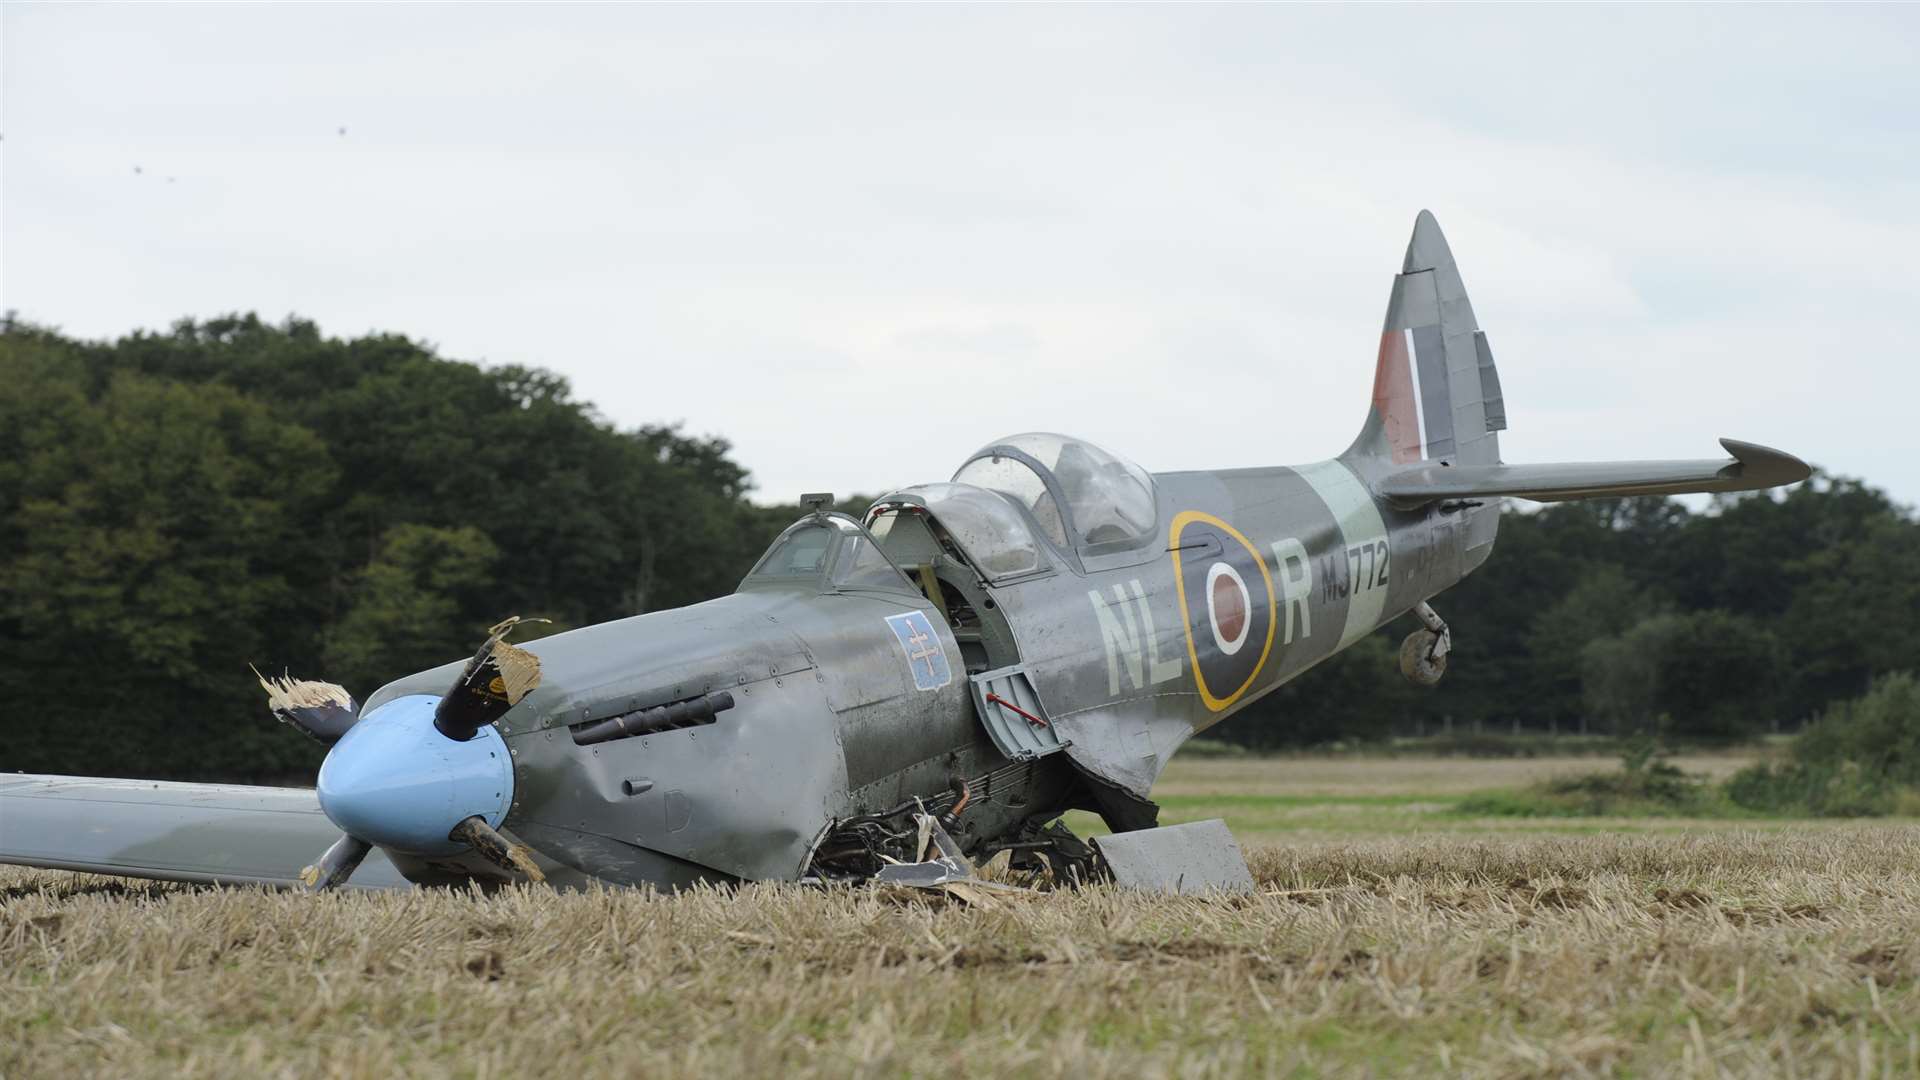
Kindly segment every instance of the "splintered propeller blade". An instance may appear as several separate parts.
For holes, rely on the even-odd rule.
[[[372,845],[349,835],[344,835],[330,847],[316,863],[303,869],[300,876],[309,892],[329,891],[345,883],[370,852]]]
[[[294,679],[288,676],[273,678],[261,675],[255,668],[254,673],[268,697],[270,709],[275,717],[323,745],[330,746],[337,742],[358,719],[358,707],[349,693],[339,685],[318,681]]]
[[[514,844],[487,824],[483,818],[476,815],[463,820],[449,834],[449,839],[470,844],[478,854],[496,866],[510,873],[519,873],[535,883],[545,882],[545,876],[524,847]]]
[[[467,663],[453,685],[436,708],[434,725],[442,734],[456,741],[468,741],[479,728],[495,721],[539,685],[541,677],[538,656],[505,641],[506,637],[523,619],[514,616],[492,627],[486,640]]]

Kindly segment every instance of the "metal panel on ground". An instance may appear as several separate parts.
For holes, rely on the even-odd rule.
[[[1114,834],[1093,840],[1118,885],[1123,887],[1186,895],[1214,893],[1254,893],[1255,883],[1235,838],[1219,818],[1204,821]]]

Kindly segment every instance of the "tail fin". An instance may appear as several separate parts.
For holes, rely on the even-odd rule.
[[[1454,258],[1433,214],[1422,210],[1416,221],[1401,273],[1395,279],[1388,306],[1376,370],[1371,411],[1359,437],[1343,458],[1373,458],[1396,466],[1429,461],[1480,466],[1500,461],[1496,433],[1506,427],[1505,409],[1496,368],[1484,334],[1478,328]]]
[[[1730,459],[1502,465],[1495,433],[1506,428],[1506,414],[1497,372],[1485,335],[1478,329],[1454,259],[1433,215],[1423,210],[1417,218],[1401,275],[1394,280],[1377,364],[1372,406],[1360,436],[1341,458],[1361,473],[1373,491],[1405,510],[1438,500],[1516,497],[1540,502],[1635,495],[1749,491],[1798,482],[1810,476],[1810,469],[1795,456],[1757,444],[1721,439]],[[1483,543],[1491,543],[1490,524]]]

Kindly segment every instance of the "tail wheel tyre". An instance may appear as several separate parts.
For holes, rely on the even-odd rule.
[[[1400,652],[1400,669],[1406,678],[1417,685],[1430,687],[1438,684],[1447,669],[1447,656],[1432,657],[1432,653],[1439,640],[1439,636],[1430,630],[1420,629],[1414,631],[1404,639]]]

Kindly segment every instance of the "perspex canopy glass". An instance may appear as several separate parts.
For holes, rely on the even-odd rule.
[[[759,584],[801,583],[840,589],[880,589],[909,593],[918,592],[876,546],[870,534],[854,520],[840,513],[804,518],[781,533],[745,579]]]
[[[1140,467],[1089,442],[1054,433],[1035,432],[1009,436],[976,452],[952,479],[1003,492],[1029,508],[1040,525],[1062,547],[1073,546],[1088,554],[1134,547],[1155,533],[1157,508],[1152,477]]]
[[[911,487],[882,498],[881,506],[894,501],[921,504],[981,574],[993,582],[1038,571],[1048,566],[1041,555],[1041,542],[1033,533],[1026,518],[1006,495],[971,485],[956,483],[933,483]],[[875,528],[884,528],[887,520],[883,516]]]

